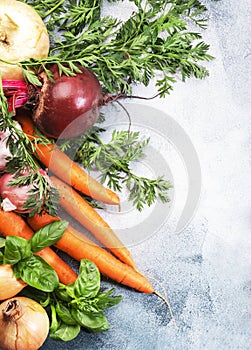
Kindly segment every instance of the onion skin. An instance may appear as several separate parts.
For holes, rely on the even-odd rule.
[[[0,306],[0,347],[4,350],[36,350],[41,347],[48,335],[49,331],[49,319],[47,314],[43,307],[40,304],[33,300],[25,297],[17,297],[4,301]]]
[[[4,265],[0,265],[0,300],[5,300],[13,297],[19,293],[23,288],[27,286],[26,282],[25,284],[21,279],[16,279],[13,272],[11,265],[7,264],[2,264]]]
[[[77,136],[87,131],[96,121],[99,115],[100,108],[103,104],[103,96],[101,86],[96,76],[85,67],[78,67],[83,73],[78,73],[74,76],[59,75],[58,65],[53,65],[50,70],[53,75],[54,82],[50,81],[47,75],[43,72],[40,76],[44,84],[38,94],[39,101],[36,109],[33,113],[33,119],[35,124],[40,131],[50,137],[57,138],[69,138]]]
[[[14,0],[0,0],[0,56],[3,60],[14,63],[31,58],[44,58],[48,56],[50,42],[46,27],[38,13],[30,5]],[[19,66],[0,62],[0,71],[2,79],[9,79],[24,80],[22,70]]]

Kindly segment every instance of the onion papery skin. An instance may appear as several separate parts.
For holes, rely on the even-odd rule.
[[[87,131],[96,121],[100,112],[100,108],[103,104],[103,96],[101,86],[96,76],[89,70],[83,67],[78,68],[82,71],[74,76],[67,76],[64,74],[60,75],[57,65],[53,65],[50,69],[53,76],[54,82],[50,80],[45,72],[41,73],[40,78],[43,84],[41,90],[37,92],[38,102],[37,108],[33,112],[33,120],[38,129],[47,136],[55,138],[69,138],[77,136]]]
[[[13,63],[11,64],[0,62],[0,71],[2,79],[9,79],[24,80],[23,71],[16,63],[30,58],[39,59],[46,58],[48,55],[50,45],[48,32],[44,23],[33,7],[20,1],[12,0],[0,0],[0,56],[2,60]]]
[[[19,293],[23,288],[27,286],[26,282],[25,284],[21,279],[16,279],[13,272],[11,265],[7,264],[2,264],[4,265],[0,265],[0,301],[5,300],[13,297]]]
[[[30,298],[22,297],[15,297],[3,302],[0,306],[0,347],[4,350],[35,350],[39,349],[46,339],[49,332],[49,318],[44,308],[38,303]]]

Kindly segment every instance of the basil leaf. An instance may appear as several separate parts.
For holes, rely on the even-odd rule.
[[[76,325],[77,323],[73,317],[72,316],[69,309],[63,302],[57,301],[56,306],[56,311],[58,316],[61,320],[63,322],[68,325]]]
[[[58,277],[56,273],[52,267],[48,264],[40,257],[36,255],[34,255],[29,258],[22,260],[13,266],[13,270],[16,277],[21,278],[24,282],[33,287],[37,289],[41,290],[45,292],[52,292],[58,286],[59,282]]]
[[[0,265],[4,263],[3,262],[4,256],[2,252],[0,250]]]
[[[100,292],[95,299],[95,305],[100,309],[104,309],[109,308],[116,305],[122,300],[122,296],[109,296],[113,293],[114,289],[112,289],[107,292]]]
[[[79,333],[81,328],[80,325],[74,324],[76,325],[70,325],[63,323],[62,322],[56,330],[50,333],[50,337],[55,340],[68,341],[69,341],[77,337]]]
[[[68,222],[63,220],[57,220],[47,225],[40,229],[34,234],[30,240],[30,243],[32,252],[36,252],[40,251],[46,247],[50,246],[54,244],[59,240],[61,239],[68,225]]]
[[[105,315],[102,311],[97,309],[93,307],[87,307],[90,305],[87,305],[86,309],[77,307],[76,306],[72,307],[71,311],[72,317],[76,320],[78,324],[86,328],[95,332],[104,331],[109,329],[109,324]]]
[[[29,241],[23,238],[15,236],[8,236],[5,241],[4,260],[4,264],[8,264],[13,265],[20,261],[21,260],[25,259],[31,256],[32,254],[30,247]]]
[[[1,237],[0,238],[0,248],[3,248],[5,245],[5,239]]]
[[[57,319],[57,315],[55,306],[52,304],[50,305],[51,313],[51,317],[50,332],[53,333],[59,328],[61,321]]]
[[[20,296],[25,296],[29,298],[33,299],[41,304],[44,308],[48,306],[50,304],[51,300],[51,298],[50,293],[44,292],[35,288],[31,287],[32,286],[27,286],[21,291],[19,293]]]
[[[82,259],[80,263],[79,274],[78,278],[75,282],[74,287],[76,297],[80,297],[91,298],[96,296],[100,288],[100,273],[97,267],[93,262],[86,259]]]
[[[73,299],[75,298],[74,287],[74,283],[67,285],[62,284],[60,283],[58,288],[55,291],[56,296],[61,300],[64,301],[69,302]]]

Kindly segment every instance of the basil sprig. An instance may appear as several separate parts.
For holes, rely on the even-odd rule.
[[[52,292],[59,284],[59,280],[57,274],[54,269],[39,256],[34,254],[49,246],[55,244],[58,240],[62,238],[64,232],[69,223],[63,220],[59,220],[47,225],[36,232],[30,240],[15,236],[8,236],[2,244],[3,249],[0,263],[12,265],[13,271],[16,278],[20,278],[28,285],[45,292]]]
[[[112,295],[114,290],[100,291],[100,272],[94,263],[85,259],[81,259],[78,277],[74,283],[67,285],[59,283],[58,287],[51,293],[37,292],[37,290],[29,286],[22,290],[21,294],[39,301],[45,307],[50,307],[51,322],[50,329],[50,337],[55,340],[68,341],[77,337],[82,327],[92,332],[101,332],[109,329],[109,324],[104,311],[106,309],[116,305],[121,301],[122,296],[116,296]]]

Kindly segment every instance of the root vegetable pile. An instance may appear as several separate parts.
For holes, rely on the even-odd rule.
[[[21,1],[3,0],[0,4],[0,199],[0,301],[0,347],[4,350],[39,349],[49,334],[53,339],[67,341],[76,338],[82,327],[94,332],[101,332],[110,328],[104,310],[118,304],[122,297],[113,295],[113,290],[100,291],[102,276],[109,278],[111,283],[115,282],[146,294],[154,294],[164,300],[176,325],[169,303],[138,269],[131,253],[111,227],[95,209],[95,205],[107,204],[120,207],[119,191],[126,185],[129,190],[136,189],[129,197],[139,211],[159,199],[164,203],[169,201],[170,182],[161,176],[154,180],[134,175],[130,164],[144,156],[144,150],[150,139],[139,141],[139,135],[128,130],[113,133],[111,141],[106,144],[102,141],[102,107],[126,97],[132,98],[135,84],[147,85],[156,77],[156,95],[160,97],[168,96],[179,74],[183,81],[190,77],[205,78],[208,74],[207,69],[199,63],[213,58],[208,52],[210,46],[203,42],[201,34],[189,30],[188,21],[192,22],[202,28],[206,28],[205,6],[198,0],[180,3],[176,1],[134,1],[135,9],[128,19],[122,22],[112,17],[102,17],[102,0],[95,1],[95,6],[86,6],[85,1],[61,1],[56,4],[48,0]],[[92,240],[62,219],[58,213],[62,209],[85,230],[94,236]],[[68,255],[80,266],[78,272],[57,254],[57,249]],[[97,181],[87,172],[94,166],[101,174],[102,181]],[[77,156],[72,160],[67,154],[72,144],[78,149]]]

